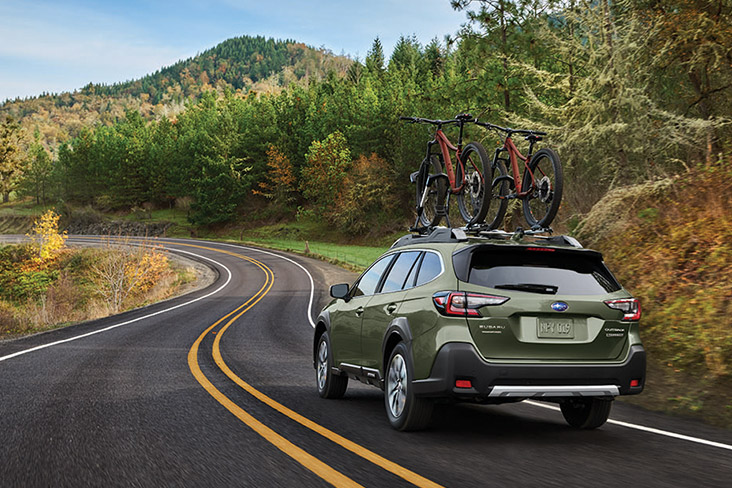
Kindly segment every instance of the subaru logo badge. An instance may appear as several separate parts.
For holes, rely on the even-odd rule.
[[[566,311],[568,308],[568,304],[564,302],[555,302],[551,304],[551,308],[555,311],[560,312]]]

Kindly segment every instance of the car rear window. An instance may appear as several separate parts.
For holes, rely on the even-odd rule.
[[[426,252],[421,262],[416,282],[416,286],[419,286],[428,282],[434,279],[442,273],[443,267],[439,256],[432,252]]]
[[[620,285],[603,263],[599,253],[591,252],[580,252],[558,249],[549,251],[541,248],[533,248],[525,247],[504,249],[497,246],[481,246],[458,253],[454,256],[456,273],[461,280],[474,284],[487,287],[538,293],[572,295],[596,295],[609,293],[621,289]]]

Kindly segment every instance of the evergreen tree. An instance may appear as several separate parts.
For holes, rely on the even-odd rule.
[[[9,201],[10,193],[16,189],[20,183],[25,170],[26,162],[22,152],[23,132],[19,124],[13,117],[7,116],[4,121],[0,124],[0,190],[4,204]]]
[[[27,168],[22,183],[22,187],[25,193],[34,197],[37,204],[46,204],[50,185],[50,179],[53,169],[52,158],[40,140],[40,135],[37,130],[34,134],[34,141],[30,146],[27,154],[28,160]]]
[[[382,45],[379,37],[376,37],[371,48],[368,52],[365,61],[365,65],[366,69],[370,74],[378,76],[382,74],[384,70],[384,66],[385,58]]]

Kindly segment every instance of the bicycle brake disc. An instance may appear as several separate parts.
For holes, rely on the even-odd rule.
[[[537,191],[539,200],[547,204],[551,199],[552,196],[551,181],[548,176],[545,176],[537,182]]]
[[[468,181],[471,196],[473,200],[480,198],[481,188],[481,180],[479,172],[474,171],[470,177]]]

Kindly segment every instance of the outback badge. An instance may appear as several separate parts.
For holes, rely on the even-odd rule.
[[[555,302],[551,304],[551,308],[555,311],[561,312],[566,311],[569,307],[567,303],[563,302]]]

